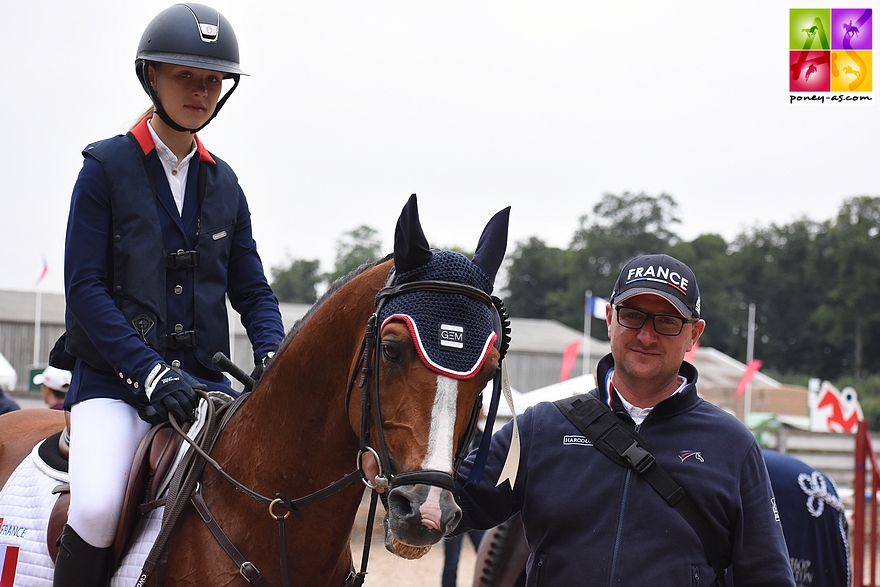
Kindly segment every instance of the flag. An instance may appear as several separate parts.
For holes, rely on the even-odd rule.
[[[601,320],[605,320],[605,310],[607,302],[602,298],[590,295],[591,296],[587,296],[587,309],[586,307],[587,314]]]
[[[13,587],[16,574],[17,566],[19,555],[19,546],[0,546],[0,587]]]
[[[842,390],[838,390],[835,386],[825,380],[818,392],[811,392],[809,402],[810,408],[811,430],[826,432],[841,432],[852,433],[856,431],[859,421],[865,418],[859,403],[856,390],[851,387],[846,387]]]
[[[46,258],[43,252],[41,250],[40,254],[41,264],[35,286],[40,284],[40,283],[46,275],[48,271],[48,266]]]
[[[560,382],[567,380],[572,370],[577,359],[581,342],[576,340],[568,344],[565,348],[563,354],[562,365],[560,375]]]
[[[742,396],[745,392],[746,388],[749,384],[754,376],[762,366],[762,361],[755,359],[748,363],[741,379],[738,385],[736,393],[736,397]]]

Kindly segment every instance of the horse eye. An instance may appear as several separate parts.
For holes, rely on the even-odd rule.
[[[400,358],[400,353],[398,345],[396,343],[386,342],[382,342],[382,353],[384,358],[389,361],[398,361]]]

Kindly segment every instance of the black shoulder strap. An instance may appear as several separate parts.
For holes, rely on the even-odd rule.
[[[592,442],[595,447],[617,464],[635,470],[688,522],[700,539],[707,557],[716,574],[716,583],[722,587],[726,587],[724,567],[719,547],[713,539],[707,520],[684,490],[656,461],[647,448],[646,442],[636,431],[628,427],[602,402],[590,393],[562,399],[552,403]]]

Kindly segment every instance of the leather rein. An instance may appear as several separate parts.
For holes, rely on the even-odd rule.
[[[246,391],[233,401],[216,408],[211,398],[201,392],[208,400],[207,424],[196,440],[189,438],[172,416],[170,420],[172,427],[191,447],[179,465],[169,486],[161,530],[145,562],[136,587],[141,587],[157,568],[157,585],[163,585],[167,543],[174,525],[187,502],[182,496],[187,496],[212,534],[248,582],[258,587],[269,587],[269,583],[253,563],[240,553],[211,514],[198,486],[204,466],[208,464],[237,489],[268,507],[269,515],[276,520],[278,532],[279,562],[283,587],[290,587],[286,549],[285,521],[291,512],[300,520],[304,519],[301,509],[335,494],[360,480],[372,490],[360,571],[355,573],[354,566],[341,587],[361,587],[366,576],[374,520],[379,488],[390,489],[404,485],[427,484],[454,491],[454,479],[448,472],[429,470],[394,473],[385,441],[379,398],[379,331],[378,316],[387,301],[398,295],[422,291],[464,295],[486,305],[492,313],[498,335],[495,347],[502,344],[501,321],[497,305],[502,302],[477,288],[454,282],[426,280],[392,286],[394,275],[393,269],[385,287],[378,292],[375,310],[368,320],[365,335],[359,352],[360,376],[358,387],[362,390],[359,450],[356,469],[329,485],[308,495],[293,499],[277,492],[273,498],[262,495],[244,485],[227,473],[210,454],[220,434],[239,407],[250,397],[252,391]],[[478,422],[481,400],[478,396],[471,414],[468,430],[459,443],[453,463],[456,468],[465,456]],[[250,377],[219,352],[214,359],[228,372],[247,385]],[[362,458],[366,452],[373,453],[380,470],[374,483],[367,479],[363,469]],[[347,385],[345,405],[347,414],[358,370],[357,362]],[[379,451],[375,450],[370,443],[371,412],[376,423]]]

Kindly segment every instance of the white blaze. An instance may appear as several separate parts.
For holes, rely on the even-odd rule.
[[[453,438],[456,415],[457,386],[458,380],[447,377],[438,374],[435,398],[432,410],[432,417],[427,452],[421,468],[427,470],[437,470],[452,473]]]

